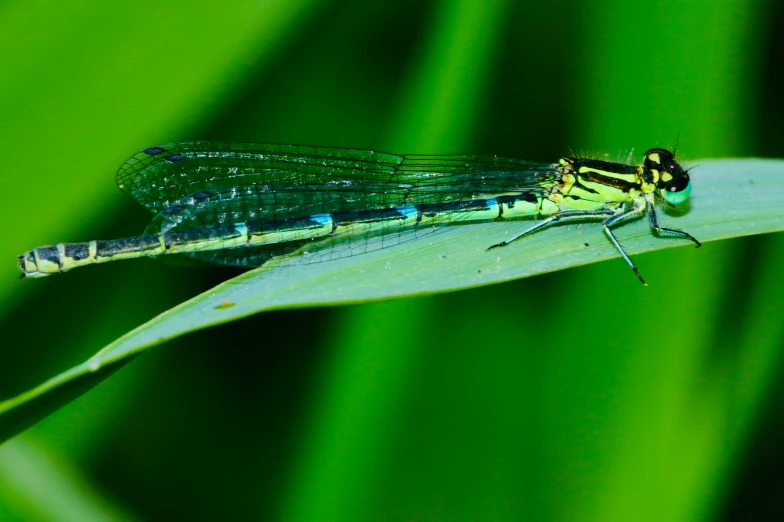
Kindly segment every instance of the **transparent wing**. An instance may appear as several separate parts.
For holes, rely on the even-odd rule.
[[[499,157],[457,156],[396,155],[372,151],[322,147],[203,142],[169,144],[150,148],[138,153],[124,163],[117,175],[118,186],[155,214],[192,196],[203,199],[218,193],[246,193],[250,190],[255,198],[267,197],[259,208],[265,215],[307,215],[315,212],[360,211],[387,208],[403,204],[434,203],[481,198],[504,194],[515,194],[553,179],[556,174],[555,166]]]
[[[296,231],[284,242],[268,245],[204,250],[181,255],[207,262],[243,266],[259,266],[273,257],[290,256],[293,262],[316,262],[365,253],[422,237],[446,226],[489,217],[472,203],[497,196],[539,192],[558,175],[554,165],[494,157],[458,156],[395,155],[371,151],[316,147],[222,143],[180,143],[151,148],[137,154],[127,161],[118,174],[118,186],[157,214],[146,233],[208,229],[242,223],[276,223],[289,222],[315,215],[341,215],[345,224],[327,237],[315,239],[298,239]],[[416,226],[384,218],[385,211],[423,206],[443,211],[424,214]]]

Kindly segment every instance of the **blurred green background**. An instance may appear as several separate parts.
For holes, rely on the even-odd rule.
[[[635,257],[651,286],[643,288],[619,260],[463,292],[375,304],[266,313],[177,339],[145,355],[47,419],[0,447],[0,520],[423,520],[619,520],[781,520],[784,516],[783,382],[784,294],[780,271],[784,239],[779,233],[663,251]],[[0,399],[11,397],[80,362],[133,327],[238,273],[230,269],[187,269],[146,261],[109,264],[41,280],[16,281],[15,255],[40,244],[137,235],[149,217],[114,187],[114,172],[131,153],[158,143],[202,139],[312,144],[422,153],[487,153],[548,162],[573,152],[615,158],[678,142],[679,159],[784,155],[782,79],[784,7],[775,2],[586,0],[531,3],[506,0],[436,0],[377,3],[352,0],[106,3],[95,0],[61,3],[36,1],[0,3],[0,188],[5,195],[2,213]]]

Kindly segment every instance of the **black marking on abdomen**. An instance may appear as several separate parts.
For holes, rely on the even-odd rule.
[[[62,269],[62,260],[59,251],[58,247],[55,245],[50,246],[40,247],[36,249],[37,256],[40,260],[56,264]]]
[[[164,245],[167,250],[174,246],[179,246],[191,244],[207,243],[219,240],[228,240],[244,236],[234,225],[178,231],[176,230],[169,230],[163,234],[164,240]]]
[[[308,217],[297,218],[273,220],[251,221],[246,223],[249,238],[250,236],[258,236],[273,233],[277,233],[295,230],[310,230],[324,227],[324,224]]]
[[[520,202],[534,204],[540,203],[540,198],[535,193],[529,192],[525,192],[517,195],[507,195],[497,196],[495,199],[498,205],[499,213],[497,218],[503,218],[504,208],[505,204],[510,211],[514,209],[515,203]]]
[[[490,210],[485,199],[479,199],[477,200],[459,201],[446,203],[424,204],[416,205],[418,216],[418,222],[421,218],[421,214],[427,217],[434,217],[441,213],[449,213],[470,212],[486,210]]]
[[[358,223],[375,223],[398,220],[405,220],[407,216],[403,213],[394,208],[377,210],[353,212],[337,212],[332,214],[333,222],[333,230],[339,226],[343,226]]]
[[[141,252],[160,248],[160,239],[158,235],[145,235],[141,236],[115,240],[101,241],[96,241],[96,257],[111,257],[119,254],[137,252]]]
[[[90,257],[89,247],[89,243],[76,243],[72,244],[66,243],[64,246],[64,253],[65,257],[70,258],[76,261],[80,261],[86,259]]]
[[[25,267],[26,263],[32,264],[36,264],[34,253],[32,250],[18,256],[18,263],[21,270],[26,272]]]
[[[500,204],[507,204],[513,207],[515,202],[520,201],[535,204],[540,200],[537,195],[531,192],[526,192],[516,195],[506,195],[498,196],[494,199]]]

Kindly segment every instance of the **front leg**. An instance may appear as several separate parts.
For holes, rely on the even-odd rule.
[[[698,248],[702,245],[698,240],[686,232],[674,229],[664,228],[659,226],[657,216],[655,209],[654,198],[652,194],[646,194],[645,197],[649,216],[650,226],[657,234],[686,238],[694,242]]]

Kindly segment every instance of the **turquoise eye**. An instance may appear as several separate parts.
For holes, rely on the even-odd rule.
[[[691,191],[691,184],[689,181],[686,186],[681,190],[677,191],[673,191],[667,190],[673,187],[668,187],[660,190],[660,193],[667,203],[674,205],[678,205],[684,202],[689,199]]]

